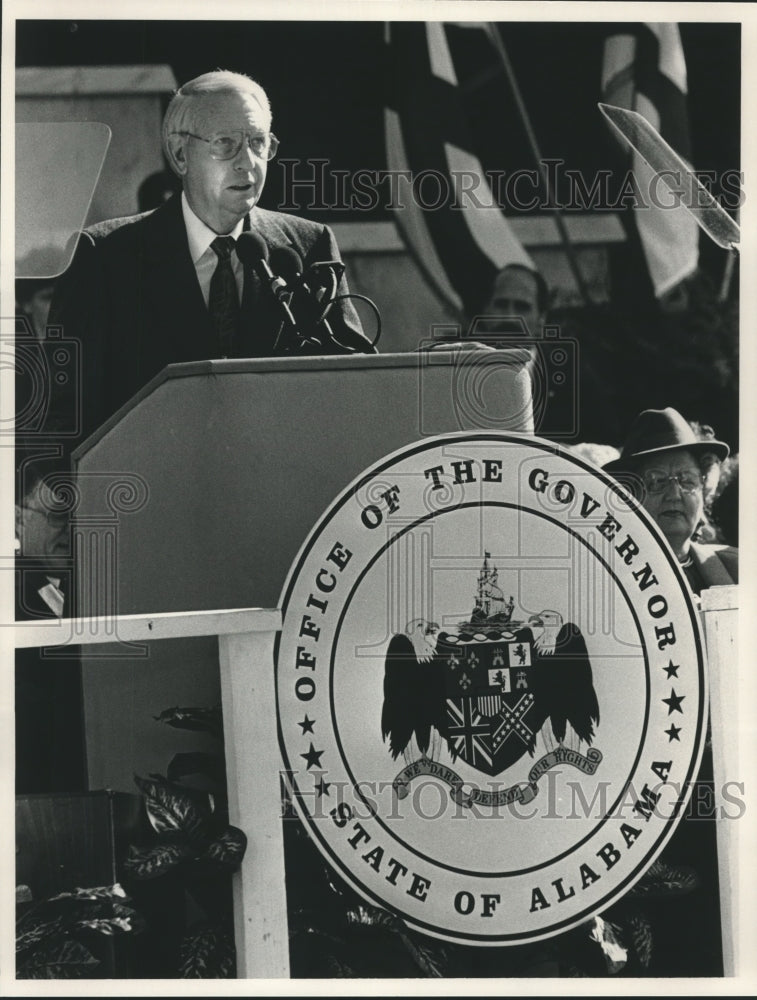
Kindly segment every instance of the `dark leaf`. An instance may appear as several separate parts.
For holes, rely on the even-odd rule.
[[[365,905],[360,905],[350,909],[346,913],[347,924],[375,928],[396,928],[399,923],[398,919],[392,914],[382,909]]]
[[[401,920],[393,914],[381,909],[363,904],[346,911],[348,925],[374,929],[389,930],[397,935],[423,975],[431,977],[443,977],[447,959],[446,951],[436,946],[416,941]]]
[[[224,760],[220,755],[200,752],[193,752],[189,753],[177,753],[170,762],[167,769],[167,778],[171,781],[176,781],[187,775],[205,774],[221,786],[225,780],[225,767]]]
[[[17,967],[17,978],[45,979],[54,978],[80,978],[90,975],[99,962],[80,942],[70,938],[59,940],[51,940],[32,953],[28,960]]]
[[[80,929],[92,931],[107,936],[112,936],[119,933],[132,931],[131,920],[127,917],[112,917],[108,918],[99,918],[77,922],[76,927]]]
[[[133,877],[139,880],[146,880],[156,878],[173,868],[181,861],[194,855],[185,845],[174,843],[162,843],[143,849],[138,848],[133,845],[130,846],[128,855],[124,862],[124,870]]]
[[[176,728],[181,728],[196,731],[206,731],[219,738],[223,736],[222,712],[220,706],[213,707],[183,708],[176,707],[165,710],[155,717],[155,720]]]
[[[299,934],[316,937],[335,945],[344,945],[344,940],[343,936],[325,931],[319,924],[319,915],[317,912],[300,910],[295,913],[298,925],[292,933],[292,937]]]
[[[417,942],[406,933],[402,933],[402,938],[415,963],[424,975],[430,977],[445,977],[448,958],[446,951],[439,946]]]
[[[326,966],[329,977],[334,978],[358,978],[357,972],[349,965],[332,954],[326,955]]]
[[[603,953],[608,974],[615,974],[625,967],[627,960],[627,952],[620,942],[618,935],[619,929],[612,923],[598,916],[593,918],[590,925],[592,929],[590,935],[592,940],[598,943]]]
[[[133,934],[142,933],[146,928],[146,921],[138,911],[130,907],[124,906],[117,904],[113,904],[113,916],[129,920]]]
[[[333,894],[340,899],[345,898],[345,889],[344,885],[338,878],[334,877],[333,871],[330,866],[324,863],[319,856],[318,861],[320,868],[320,872],[325,882]]]
[[[211,801],[207,793],[198,793],[170,783],[159,776],[153,776],[148,780],[135,775],[134,780],[144,797],[148,817],[154,829],[159,833],[179,833],[194,843],[200,842],[207,836],[209,819],[211,814]]]
[[[245,834],[236,827],[228,826],[221,835],[209,844],[203,856],[207,860],[230,870],[236,870],[242,862],[247,846],[247,839]]]
[[[53,902],[66,899],[79,900],[102,900],[129,899],[119,882],[109,886],[81,888],[76,888],[72,891],[60,893],[50,898],[49,902]]]
[[[332,967],[330,959],[337,954],[342,954],[345,949],[345,941],[333,943],[321,940],[318,935],[306,933],[295,933],[290,935],[289,949],[290,953],[290,972],[293,979],[313,979],[325,977],[333,978],[342,976],[340,971]]]
[[[449,960],[445,950],[431,943],[419,942],[400,919],[388,911],[365,904],[358,904],[343,911],[346,924],[342,931],[336,926],[331,934],[324,931],[323,913],[300,911],[296,914],[298,921],[307,934],[317,937],[329,951],[325,959],[333,976],[350,976],[363,974],[352,970],[352,966],[363,967],[354,961],[360,954],[359,941],[371,942],[368,947],[370,952],[381,946],[381,942],[394,938],[409,956],[422,975],[430,977],[443,977]],[[350,955],[350,966],[342,958],[343,953]],[[355,937],[350,928],[363,933],[361,937]],[[370,964],[367,952],[363,959]],[[367,938],[364,932],[371,932]]]
[[[95,918],[112,912],[112,903],[109,899],[92,898],[86,894],[90,890],[77,890],[71,893],[62,893],[57,896],[40,901],[27,910],[17,922],[17,937],[27,940],[27,934],[38,938],[55,933],[64,933],[78,921]]]
[[[649,921],[638,913],[629,917],[627,924],[627,936],[631,941],[639,961],[644,968],[648,968],[652,955],[652,930]]]
[[[205,925],[188,933],[181,942],[179,972],[180,978],[232,978],[235,971],[235,949],[230,936],[224,928],[214,925]]]
[[[16,938],[16,951],[21,952],[31,947],[43,939],[51,939],[59,935],[65,927],[65,923],[59,916],[51,920],[38,919],[19,923]]]
[[[183,796],[194,802],[201,815],[209,817],[215,813],[215,794],[207,789],[197,788],[168,780],[167,778],[157,773],[148,774],[148,779],[173,791]]]
[[[699,878],[695,871],[688,867],[670,865],[663,861],[658,860],[651,866],[640,880],[629,891],[629,896],[654,898],[681,895],[689,893],[699,885]]]

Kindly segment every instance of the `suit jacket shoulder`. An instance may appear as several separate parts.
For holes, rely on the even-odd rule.
[[[711,544],[691,543],[691,549],[692,555],[699,571],[707,586],[730,585],[738,583],[738,549],[732,546]]]
[[[314,260],[339,259],[340,255],[333,232],[328,226],[282,212],[263,209],[255,207],[249,215],[250,228],[260,234],[270,248],[288,246],[295,248],[306,264]]]
[[[94,247],[109,260],[122,254],[133,254],[140,246],[150,251],[149,256],[158,260],[158,252],[188,253],[188,246],[181,207],[181,200],[178,196],[170,199],[157,209],[144,213],[102,221],[87,228],[81,235],[82,241]],[[245,228],[250,228],[260,234],[269,248],[289,246],[297,250],[306,265],[316,259],[338,259],[340,255],[332,230],[326,225],[285,213],[256,207],[250,213],[245,223]]]
[[[174,248],[174,252],[188,251],[188,245],[181,207],[181,201],[178,196],[170,199],[157,209],[129,216],[105,220],[88,227],[81,234],[81,241],[97,248],[98,253],[104,254],[108,259],[112,255],[133,254],[138,247],[151,248],[156,240],[160,247],[167,242]]]
[[[65,336],[78,342],[80,385],[55,391],[48,420],[51,428],[66,421],[63,415],[80,406],[82,440],[169,363],[199,360],[215,356],[210,322],[190,254],[179,198],[172,198],[153,212],[103,221],[84,230],[69,268],[56,283],[49,322],[63,326]]]
[[[156,210],[151,211],[124,217],[119,217],[102,221],[86,228],[81,234],[89,238],[94,242],[97,242],[110,236],[117,231],[135,224],[143,222],[155,214]],[[124,233],[130,233],[131,231],[127,229]]]
[[[328,227],[321,223],[317,223],[291,214],[262,208],[256,206],[250,213],[249,218],[251,226],[264,235],[284,234],[288,236],[292,234],[318,236],[324,232]]]

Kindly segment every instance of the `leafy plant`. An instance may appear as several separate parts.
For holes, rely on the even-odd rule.
[[[144,799],[146,813],[154,834],[150,844],[131,846],[124,865],[127,876],[140,881],[167,878],[178,884],[187,903],[188,923],[179,946],[176,974],[182,977],[205,978],[229,978],[235,975],[235,958],[228,875],[239,867],[246,851],[247,839],[242,831],[228,823],[223,755],[206,753],[178,753],[169,764],[166,776],[151,774],[146,778],[135,775],[134,780]],[[177,708],[163,711],[155,720],[174,727],[205,732],[222,739],[222,722],[220,708]],[[202,790],[182,784],[185,778],[198,774],[210,780],[213,791]]]
[[[215,924],[199,924],[186,934],[182,942],[180,953],[179,974],[181,978],[233,978],[236,958],[233,942],[229,935]]]
[[[480,948],[439,942],[413,931],[396,916],[364,902],[323,860],[304,830],[290,812],[285,829],[292,976],[352,978],[380,977],[619,977],[649,975],[654,945],[654,919],[647,910],[658,900],[667,901],[687,894],[699,885],[698,877],[692,869],[658,860],[622,899],[600,915],[565,933],[530,946]]]
[[[178,865],[193,866],[204,864],[230,872],[238,868],[245,853],[247,841],[244,833],[236,827],[231,826],[215,812],[212,795],[185,788],[155,773],[146,779],[135,776],[134,780],[143,795],[148,818],[157,835],[157,841],[144,849],[131,845],[124,869],[132,878],[149,879],[159,877]]]
[[[195,775],[204,775],[215,786],[216,794],[225,800],[226,784],[225,762],[222,752],[190,752],[176,754],[168,764],[166,775],[169,780],[176,781]],[[223,724],[220,706],[187,708],[173,707],[160,713],[154,720],[172,727],[197,732],[206,732],[222,744],[223,740]]]
[[[325,861],[297,817],[290,800],[285,792],[283,820],[291,974],[293,978],[440,977],[446,975],[446,948],[439,942],[411,931],[400,919],[383,909],[369,905],[343,881]]]
[[[697,888],[699,881],[697,874],[691,868],[680,866],[673,866],[662,860],[658,859],[650,867],[641,879],[628,893],[629,897],[659,898],[669,896],[686,894]]]
[[[110,886],[75,889],[29,905],[21,914],[17,922],[16,950],[17,958],[17,978],[33,979],[83,978],[96,976],[100,960],[93,955],[88,946],[94,935],[111,936],[124,933],[140,933],[144,928],[144,921],[129,904],[130,900],[120,884]]]
[[[654,949],[654,930],[649,908],[655,901],[672,899],[689,893],[700,885],[698,877],[692,869],[682,866],[675,866],[658,859],[628,893],[605,912],[568,934],[553,939],[556,953],[562,966],[567,967],[569,975],[612,976],[648,976]]]
[[[183,708],[175,707],[165,710],[158,715],[154,717],[155,720],[174,727],[195,731],[205,731],[219,739],[223,739],[223,726],[221,710],[219,706],[206,707]]]
[[[479,948],[442,943],[410,929],[397,915],[366,903],[325,862],[296,817],[292,806],[285,801],[284,823],[291,968],[293,977],[332,978],[400,977],[405,978],[550,976],[595,977],[648,975],[654,949],[654,922],[645,911],[652,902],[684,895],[698,886],[698,877],[691,869],[657,861],[627,895],[603,914],[556,938],[516,948]],[[240,865],[246,849],[246,835],[228,823],[222,755],[210,753],[178,753],[171,759],[166,776],[135,777],[155,836],[148,846],[132,847],[125,866],[135,879],[175,878],[196,905],[177,952],[176,974],[185,978],[230,978],[236,974],[227,874]],[[163,724],[222,737],[220,709],[171,708],[155,718]],[[211,784],[213,792],[190,787],[182,782],[198,775]]]

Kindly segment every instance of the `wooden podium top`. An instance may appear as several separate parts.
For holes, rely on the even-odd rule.
[[[72,454],[75,464],[132,410],[169,380],[191,378],[200,376],[240,374],[269,375],[273,373],[291,374],[308,372],[373,371],[384,369],[408,369],[416,373],[432,367],[455,368],[469,378],[474,367],[489,373],[493,367],[516,370],[520,373],[519,381],[523,381],[530,356],[528,349],[516,348],[495,351],[483,350],[445,350],[437,348],[432,351],[378,355],[365,354],[333,356],[282,357],[258,359],[209,360],[169,365],[151,380],[123,406],[86,439]],[[513,427],[507,429],[527,431],[526,427]]]
[[[290,565],[314,524],[335,497],[370,465],[406,445],[435,434],[474,429],[534,433],[527,350],[436,350],[412,354],[209,361],[169,366],[74,452],[80,496],[77,519],[83,533],[108,532],[111,540],[79,545],[78,552],[114,560],[114,567],[78,565],[79,580],[113,581],[112,592],[85,586],[91,602],[82,614],[130,614],[276,605]]]

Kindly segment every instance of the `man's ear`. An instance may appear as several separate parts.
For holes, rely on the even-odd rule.
[[[181,177],[185,176],[187,171],[186,152],[186,136],[179,134],[173,134],[168,136],[167,143],[168,147],[167,152],[170,165],[176,174]]]

